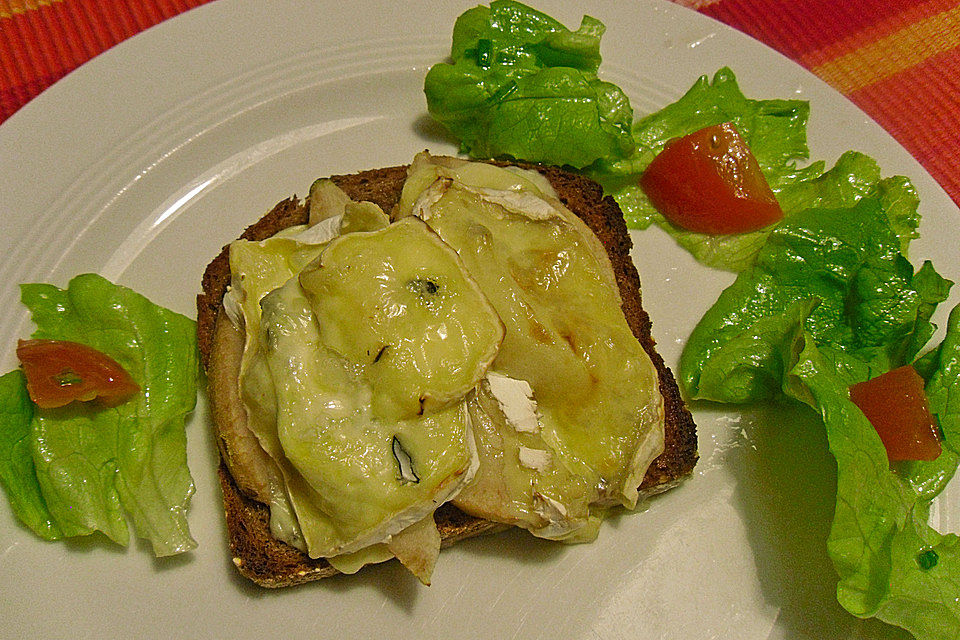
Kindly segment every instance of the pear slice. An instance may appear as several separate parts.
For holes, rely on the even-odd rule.
[[[375,230],[385,227],[389,224],[389,219],[379,206],[371,202],[351,200],[349,196],[329,178],[320,178],[311,185],[309,195],[309,226],[320,225],[332,220],[340,234],[346,234],[350,232]]]
[[[329,178],[321,178],[314,181],[310,186],[308,200],[309,224],[314,225],[326,219],[335,217],[343,214],[347,205],[354,201]]]
[[[436,411],[460,401],[478,383],[496,356],[504,334],[503,325],[496,311],[464,268],[458,255],[419,219],[410,217],[379,231],[347,234],[332,242],[317,261],[300,273],[300,282],[321,327],[324,343],[344,358],[363,367],[363,376],[371,387],[373,411],[379,418],[393,420],[409,419]]]

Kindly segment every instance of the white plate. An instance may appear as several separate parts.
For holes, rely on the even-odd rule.
[[[897,637],[888,627],[847,617],[833,599],[835,576],[823,549],[833,503],[833,467],[819,429],[803,417],[725,414],[698,408],[702,462],[686,485],[652,502],[646,512],[614,519],[594,545],[569,547],[545,543],[517,533],[472,540],[443,553],[429,589],[392,564],[278,593],[259,590],[239,578],[228,559],[215,476],[216,456],[203,403],[188,426],[190,466],[198,486],[189,520],[200,548],[186,557],[157,562],[140,543],[125,551],[95,540],[54,544],[40,543],[0,508],[0,635],[11,637],[336,637],[683,638],[800,638]],[[446,56],[454,18],[473,2],[421,3],[218,0],[140,34],[78,69],[0,126],[0,344],[4,371],[14,367],[13,343],[30,331],[15,284],[28,281],[66,282],[76,272],[97,271],[191,316],[202,269],[223,245],[280,199],[305,190],[316,176],[408,162],[417,150],[456,151],[426,116],[421,87],[426,69]],[[810,139],[814,157],[833,161],[844,149],[857,148],[877,158],[886,173],[910,175],[921,192],[924,236],[912,249],[914,257],[931,257],[946,276],[960,280],[958,210],[920,166],[881,129],[822,82],[767,48],[701,15],[664,2],[562,4],[559,0],[538,5],[574,28],[584,11],[606,22],[604,75],[624,87],[640,115],[680,96],[696,77],[729,64],[749,96],[809,99],[812,103]],[[676,364],[684,338],[730,277],[698,267],[658,231],[633,235],[655,336],[668,363]],[[956,499],[938,514],[942,525],[957,527]]]

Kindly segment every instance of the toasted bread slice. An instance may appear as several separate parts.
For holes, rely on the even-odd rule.
[[[665,415],[665,449],[648,469],[639,490],[644,497],[670,489],[690,474],[697,460],[697,437],[693,418],[683,403],[675,378],[656,351],[649,317],[641,305],[640,278],[630,257],[631,242],[620,209],[612,197],[604,197],[600,186],[587,178],[553,167],[533,166],[551,182],[561,201],[590,227],[608,252],[620,290],[623,311],[628,323],[658,370]],[[242,574],[263,587],[280,587],[302,583],[338,573],[323,559],[313,559],[270,535],[268,508],[238,486],[229,470],[230,453],[216,425],[222,460],[219,471],[231,551],[234,563]],[[218,357],[230,339],[226,325],[232,326],[222,311],[222,298],[231,279],[227,246],[207,267],[198,299],[198,339],[202,362],[209,375],[208,391],[215,423],[228,419],[229,412],[239,410],[235,405],[236,394],[227,388],[237,377],[228,368],[239,365],[239,358]],[[388,213],[397,205],[407,173],[406,165],[331,177],[354,200],[374,202]],[[434,515],[444,546],[459,540],[506,527],[465,514],[446,503]],[[307,222],[308,203],[293,198],[283,201],[241,235],[243,239],[262,240],[287,227]]]

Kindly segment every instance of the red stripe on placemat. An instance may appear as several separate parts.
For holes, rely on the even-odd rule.
[[[161,21],[163,17],[160,13],[154,10],[154,3],[141,3],[130,6],[128,11],[123,14],[131,23],[132,27],[138,31],[141,31]]]
[[[131,36],[164,20],[213,0],[65,0],[15,14],[9,18],[0,18],[0,123],[51,84],[84,62]]]
[[[45,26],[38,11],[31,11],[23,15],[24,20],[12,21],[15,27],[19,27],[19,35],[26,44],[29,50],[28,54],[36,66],[40,73],[35,75],[48,76],[53,74],[55,70],[61,68],[58,59],[58,55],[52,42],[49,38],[42,36],[45,32]]]
[[[53,43],[59,65],[59,70],[68,70],[74,68],[88,58],[83,46],[72,34],[72,30],[67,29],[59,11],[52,6],[44,6],[30,13],[38,18],[38,31],[42,34],[46,34],[46,39]]]
[[[929,58],[924,62],[850,94],[852,100],[870,114],[920,162],[955,201],[960,205],[960,175],[956,169],[960,164],[960,50],[955,50]]]
[[[0,29],[0,49],[3,53],[0,57],[0,79],[5,83],[4,90],[0,92],[0,105],[4,110],[5,118],[7,109],[16,107],[20,101],[25,102],[31,98],[29,86],[31,79],[25,60],[24,46],[20,42],[13,28],[6,27],[4,19],[4,28]]]
[[[83,43],[89,59],[100,53],[115,43],[104,37],[103,28],[92,22],[90,18],[88,4],[85,0],[68,0],[55,7],[63,12],[68,28],[75,31],[79,41]]]

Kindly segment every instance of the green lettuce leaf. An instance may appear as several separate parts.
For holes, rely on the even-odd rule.
[[[632,130],[638,153],[626,161],[616,162],[604,161],[595,168],[599,176],[632,178],[640,174],[671,139],[691,133],[705,127],[731,121],[751,149],[772,187],[778,187],[796,180],[796,161],[808,158],[809,154],[806,138],[806,126],[809,115],[809,103],[799,100],[756,100],[747,98],[742,92],[731,69],[724,67],[717,71],[712,79],[705,75],[700,77],[683,97],[660,110],[646,116],[634,123]]]
[[[0,377],[0,482],[3,486],[15,515],[39,536],[51,541],[63,537],[59,527],[54,523],[38,484],[31,450],[31,437],[34,406],[28,395],[24,376],[18,369]]]
[[[36,476],[53,520],[67,537],[100,531],[121,544],[129,539],[123,512],[129,515],[139,536],[150,540],[157,556],[183,552],[196,546],[186,523],[186,512],[194,487],[186,463],[185,417],[195,406],[198,369],[194,321],[158,306],[129,289],[114,284],[92,273],[74,277],[65,291],[47,284],[29,284],[21,286],[22,301],[30,310],[37,329],[33,337],[81,342],[101,351],[118,361],[142,387],[136,397],[112,409],[77,402],[60,409],[35,411],[32,428],[33,454]]]
[[[119,544],[128,544],[128,533],[115,481],[117,473],[117,444],[119,432],[117,412],[109,410],[95,411],[74,404],[60,409],[36,411],[32,427],[32,450],[37,480],[52,517],[66,537],[81,536],[100,531]]]
[[[771,233],[753,266],[741,273],[707,313],[692,334],[681,358],[680,377],[690,396],[728,402],[750,402],[784,393],[813,407],[821,414],[838,471],[837,505],[827,548],[839,576],[838,600],[849,612],[904,627],[921,639],[956,638],[960,630],[960,548],[957,536],[938,533],[927,524],[931,501],[944,489],[960,464],[960,307],[953,310],[944,342],[915,363],[927,382],[927,396],[943,430],[943,452],[937,460],[899,463],[891,470],[880,437],[848,396],[849,386],[911,361],[933,334],[932,313],[948,296],[951,285],[927,261],[915,273],[900,251],[910,227],[891,217],[874,190],[847,209],[810,209],[796,214]]]
[[[679,375],[689,397],[728,402],[749,402],[777,396],[784,365],[777,357],[789,323],[802,316],[802,324],[819,346],[831,347],[834,361],[853,359],[880,372],[907,361],[934,331],[929,319],[934,307],[947,293],[950,285],[926,264],[917,274],[899,251],[900,242],[877,198],[863,198],[849,209],[809,209],[791,216],[772,232],[752,267],[740,273],[696,326],[682,352]]]
[[[931,358],[926,369],[914,365],[927,381],[925,390],[931,410],[937,417],[942,433],[943,453],[936,461],[909,463],[905,473],[914,487],[921,495],[930,498],[940,493],[953,476],[960,464],[960,305],[952,310],[948,322],[946,337],[939,347],[930,352]]]
[[[823,356],[810,333],[795,334],[793,342],[785,342],[784,359],[793,362],[784,381],[785,392],[817,409],[825,422],[830,450],[837,460],[837,508],[828,541],[828,551],[839,575],[838,600],[849,612],[860,617],[875,617],[908,630],[921,640],[954,639],[960,634],[960,538],[953,534],[941,534],[928,525],[930,503],[955,473],[960,455],[960,306],[951,313],[946,339],[936,353],[926,393],[943,429],[943,452],[936,461],[899,464],[891,470],[882,441],[861,411],[848,399],[849,380],[837,374],[832,362]]]
[[[871,197],[877,200],[900,244],[900,251],[906,256],[910,241],[920,236],[917,231],[921,219],[918,211],[919,199],[911,182],[901,175],[882,179],[880,167],[873,158],[859,152],[848,151],[839,158],[833,168],[818,176],[809,176],[782,186],[777,192],[777,196],[786,216],[809,208],[842,208],[851,207],[863,197]]]
[[[904,357],[905,362],[914,359],[926,345],[935,332],[936,328],[931,319],[937,307],[948,298],[953,283],[938,274],[930,261],[925,261],[912,280],[911,285],[918,293],[918,306],[916,322],[909,341],[905,348]]]
[[[645,228],[654,222],[663,225],[667,224],[636,185],[637,180],[652,160],[672,138],[689,134],[705,127],[731,121],[750,147],[771,187],[776,192],[795,181],[820,174],[824,169],[819,163],[809,168],[799,169],[796,163],[809,157],[806,135],[806,126],[809,115],[809,103],[799,100],[752,100],[743,94],[731,69],[723,67],[713,77],[703,76],[677,101],[637,121],[632,128],[637,150],[625,160],[605,159],[590,167],[588,173],[614,195],[624,212],[628,225],[633,228]]]
[[[751,149],[786,216],[811,208],[850,208],[862,197],[874,197],[879,201],[901,243],[901,250],[905,255],[910,240],[917,237],[919,221],[917,194],[909,180],[899,176],[883,179],[877,162],[860,152],[846,152],[828,172],[823,162],[815,162],[801,168],[798,163],[810,156],[805,135],[810,106],[805,102],[796,100],[756,100],[745,98],[731,69],[723,68],[711,79],[703,75],[680,100],[636,122],[632,129],[637,146],[635,153],[623,160],[601,160],[585,170],[618,200],[629,227],[643,229],[653,224],[660,226],[699,261],[710,267],[739,272],[752,264],[772,228],[742,234],[714,235],[692,232],[672,225],[655,209],[638,185],[639,176],[670,139],[688,134],[708,126],[732,121]]]
[[[633,115],[628,98],[617,86],[600,80],[596,74],[600,61],[599,45],[605,27],[587,15],[574,33],[549,16],[513,0],[496,0],[487,7],[480,6],[463,13],[455,24],[451,49],[452,62],[434,65],[426,75],[424,87],[429,113],[460,140],[462,150],[479,159],[506,156],[522,160],[581,168],[601,158],[623,158],[634,149],[630,129]]]

